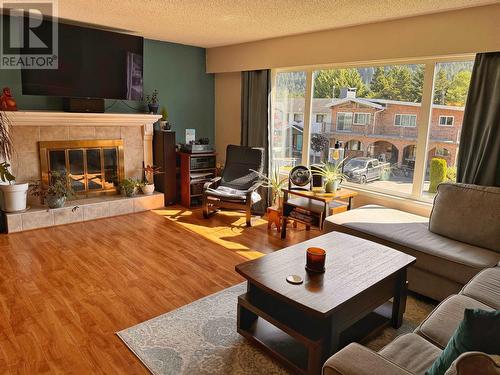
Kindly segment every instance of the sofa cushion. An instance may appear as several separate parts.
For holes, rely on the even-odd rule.
[[[438,187],[429,223],[429,230],[437,234],[476,246],[500,252],[500,188],[463,184],[442,183]]]
[[[394,375],[415,375],[387,359],[378,353],[356,343],[352,343],[339,351],[328,359],[323,366],[322,375],[371,375],[375,374]]]
[[[471,374],[478,375],[500,375],[500,355],[490,355],[480,352],[473,352],[464,353],[457,358],[446,372],[445,375],[467,375]]]
[[[424,217],[397,210],[375,205],[369,205],[328,217],[325,223],[325,231],[338,230],[381,243],[405,252],[417,258],[416,267],[441,276],[462,284],[466,283],[482,269],[495,266],[500,258],[500,254],[496,252],[471,245],[438,235],[428,230],[428,219]]]
[[[482,303],[464,295],[452,295],[438,305],[424,321],[416,328],[415,333],[417,333],[436,345],[441,348],[445,348],[457,327],[463,319],[465,309],[480,309],[488,311],[493,311],[494,309]]]
[[[500,354],[500,310],[486,311],[478,309],[466,309],[462,320],[440,356],[426,373],[428,375],[443,375],[455,360],[462,354],[467,352],[476,351],[483,352],[489,354]]]
[[[500,267],[495,267],[484,270],[477,275],[462,289],[461,294],[471,297],[495,309],[500,309]]]
[[[415,374],[423,374],[441,354],[441,349],[432,344],[417,334],[409,333],[398,337],[379,352],[383,356],[402,367]]]

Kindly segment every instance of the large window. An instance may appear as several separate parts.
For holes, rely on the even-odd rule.
[[[413,187],[413,170],[415,162],[412,152],[417,142],[417,132],[416,127],[420,110],[424,69],[423,65],[392,65],[389,66],[318,70],[313,72],[311,92],[312,98],[311,112],[329,110],[332,124],[326,123],[321,131],[311,127],[310,164],[319,163],[328,160],[329,151],[338,141],[347,147],[346,160],[344,171],[349,177],[348,183],[358,187],[378,189],[399,194],[411,194]]]
[[[271,144],[272,150],[272,163],[281,170],[285,175],[293,166],[301,164],[303,145],[305,96],[306,76],[306,72],[277,72],[274,92],[274,100]]]
[[[441,181],[456,181],[456,164],[465,104],[469,88],[473,63],[472,61],[460,62],[449,62],[436,64],[435,71],[433,94],[433,101],[431,111],[431,121],[429,131],[429,136],[422,198],[430,200],[435,196],[435,186]]]
[[[459,144],[464,105],[468,90],[472,65],[470,60],[453,62],[427,61],[423,63],[409,63],[405,65],[365,66],[314,70],[309,68],[301,72],[276,71],[273,93],[275,113],[284,107],[293,114],[303,114],[303,121],[299,124],[284,124],[278,120],[279,116],[274,115],[273,150],[272,161],[278,165],[315,164],[328,161],[333,149],[339,142],[345,149],[344,173],[349,177],[344,183],[350,186],[378,191],[390,194],[426,200],[433,197],[431,178],[434,159],[446,160],[444,180],[453,180],[455,176],[456,157]],[[445,164],[441,160],[440,169]]]

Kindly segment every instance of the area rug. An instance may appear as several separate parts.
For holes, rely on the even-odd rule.
[[[256,374],[268,374],[273,375],[290,374],[285,368],[264,353],[253,346],[236,332],[236,315],[237,297],[246,291],[246,284],[242,283],[184,306],[180,308],[116,333],[129,348],[154,375],[194,374],[233,374],[237,375]],[[399,330],[387,327],[362,343],[377,351],[399,334],[411,332],[417,325],[432,309],[432,305],[409,296],[404,324]]]

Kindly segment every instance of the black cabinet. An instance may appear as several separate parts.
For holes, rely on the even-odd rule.
[[[162,173],[154,176],[155,190],[164,193],[164,197],[165,205],[170,205],[176,203],[177,197],[176,149],[175,132],[171,131],[155,130],[153,137],[153,161],[154,165],[161,168]]]

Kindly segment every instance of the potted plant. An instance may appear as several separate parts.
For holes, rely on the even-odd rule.
[[[9,161],[12,156],[12,141],[10,131],[11,125],[9,119],[4,111],[0,111],[0,160],[3,160],[0,164],[0,179],[4,184],[0,185],[1,198],[0,200],[2,211],[11,212],[21,211],[26,209],[27,194],[28,188],[28,183],[17,183],[15,178],[10,169],[10,165]]]
[[[272,198],[273,206],[277,207],[281,213],[282,207],[282,199],[283,195],[282,188],[286,185],[284,184],[288,181],[288,177],[280,178],[279,167],[275,167],[268,177],[264,174],[251,169],[254,172],[258,174],[261,180],[263,180],[263,187],[270,188],[272,193]]]
[[[46,202],[50,209],[63,208],[67,200],[74,197],[75,193],[72,187],[68,182],[67,176],[65,172],[53,171],[50,174],[50,183],[46,191],[42,188],[39,181],[34,183],[30,184],[30,195],[40,197],[42,202]]]
[[[120,187],[123,194],[128,197],[132,197],[136,195],[139,187],[140,187],[140,181],[136,179],[132,178],[127,178],[123,180],[122,180],[120,184]]]
[[[2,162],[0,165],[0,181],[8,183],[0,185],[0,189],[2,197],[1,202],[2,210],[6,212],[14,212],[26,210],[27,195],[29,183],[16,183],[15,178],[10,171],[10,164],[6,162]]]
[[[49,208],[60,208],[65,206],[66,200],[74,197],[74,192],[71,185],[69,183],[65,172],[52,171],[50,175],[50,183],[48,188],[44,194],[45,195],[45,199]]]
[[[146,97],[146,101],[148,106],[149,112],[153,114],[157,114],[159,106],[158,91],[156,90],[154,90],[151,95],[147,95]]]
[[[162,117],[160,121],[160,128],[163,130],[169,130],[171,129],[170,125],[168,121],[168,113],[165,107],[163,105],[161,112]]]
[[[332,193],[338,190],[340,181],[346,177],[342,172],[342,165],[345,160],[344,159],[336,163],[326,163],[316,166],[313,171],[313,174],[323,177],[325,184],[324,188],[326,193]]]
[[[148,165],[143,169],[145,176],[145,180],[140,186],[141,189],[144,195],[152,195],[154,191],[155,187],[154,182],[154,176],[163,173],[160,168],[153,165]]]

